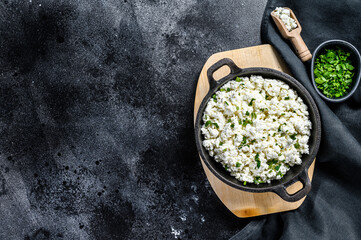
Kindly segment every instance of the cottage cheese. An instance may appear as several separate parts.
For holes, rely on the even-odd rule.
[[[281,19],[288,31],[290,31],[296,28],[297,28],[297,24],[295,20],[294,19],[290,17],[290,11],[287,9],[281,7],[277,7],[274,11],[274,15]]]
[[[208,102],[202,117],[203,123],[201,130],[204,139],[202,143],[205,148],[216,161],[221,163],[226,170],[239,181],[259,184],[265,182],[269,183],[274,179],[281,179],[291,166],[302,164],[301,154],[309,154],[308,142],[311,128],[307,107],[295,91],[282,81],[270,79],[265,79],[261,76],[239,77],[227,83],[218,91],[214,95]]]

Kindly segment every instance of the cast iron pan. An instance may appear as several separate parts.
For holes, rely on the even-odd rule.
[[[242,69],[236,66],[231,59],[226,58],[217,62],[208,69],[207,73],[210,89],[200,106],[197,115],[195,129],[196,145],[203,161],[215,176],[228,185],[243,191],[254,192],[273,192],[277,194],[286,201],[290,202],[294,202],[299,200],[307,195],[311,188],[311,183],[308,174],[308,168],[312,163],[318,151],[321,138],[321,127],[320,116],[316,104],[306,89],[296,80],[290,76],[279,71],[267,68],[248,68]],[[203,137],[200,130],[203,123],[202,116],[206,106],[212,95],[222,87],[225,83],[238,77],[245,77],[258,74],[264,78],[277,79],[283,81],[298,93],[308,107],[309,115],[312,125],[311,135],[309,140],[310,154],[302,154],[302,164],[293,166],[283,177],[281,180],[274,180],[269,183],[264,183],[257,185],[253,183],[249,183],[245,186],[233,177],[225,170],[221,164],[216,162],[208,153],[206,149],[202,146]],[[226,64],[231,70],[230,74],[219,80],[215,81],[213,77],[214,72]],[[289,194],[286,190],[286,188],[299,180],[303,185],[302,189],[293,194]]]

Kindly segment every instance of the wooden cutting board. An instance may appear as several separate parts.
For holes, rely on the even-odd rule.
[[[243,218],[256,216],[292,210],[297,209],[303,202],[305,198],[295,202],[287,202],[274,193],[270,192],[262,193],[253,193],[244,191],[228,186],[216,177],[208,168],[201,159],[202,165],[211,186],[218,197],[231,212],[237,216]],[[207,71],[209,67],[221,59],[226,58],[232,59],[238,67],[242,68],[255,67],[263,67],[272,68],[286,73],[291,75],[286,65],[280,56],[271,45],[267,44],[257,46],[217,53],[212,55],[206,62],[200,74],[197,85],[194,107],[194,124],[199,106],[209,90],[209,86],[207,76]],[[214,79],[220,79],[227,75],[230,71],[228,67],[224,66],[214,73]],[[291,194],[296,192],[302,188],[301,182],[297,182],[287,188],[287,191]],[[315,161],[314,160],[308,172],[311,182],[313,176]]]

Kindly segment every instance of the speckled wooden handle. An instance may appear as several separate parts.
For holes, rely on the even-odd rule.
[[[312,55],[309,50],[305,43],[300,35],[296,35],[295,37],[290,38],[291,41],[295,49],[298,56],[301,60],[303,62],[305,62],[311,59],[312,57]]]

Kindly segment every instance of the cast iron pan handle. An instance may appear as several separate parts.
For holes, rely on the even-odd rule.
[[[207,71],[207,75],[210,87],[210,90],[215,88],[218,84],[218,82],[220,82],[224,79],[228,77],[229,75],[241,72],[242,70],[241,68],[237,67],[235,63],[230,59],[229,58],[225,58],[220,60],[211,66]],[[217,81],[213,78],[213,73],[220,68],[226,65],[230,68],[231,73],[228,75]]]
[[[301,199],[307,195],[311,189],[311,183],[308,174],[308,168],[305,168],[302,172],[297,178],[303,185],[302,189],[293,194],[289,194],[286,190],[288,186],[292,185],[292,184],[298,180],[294,181],[293,181],[287,184],[276,187],[273,191],[278,195],[284,200],[289,202],[293,202],[297,201]]]

